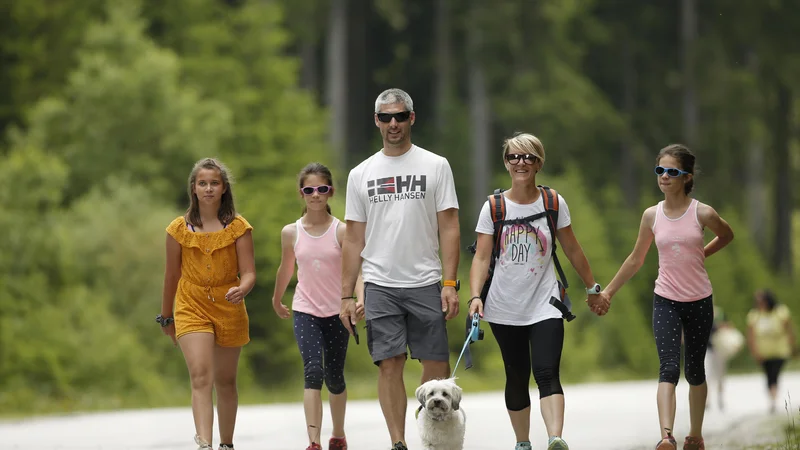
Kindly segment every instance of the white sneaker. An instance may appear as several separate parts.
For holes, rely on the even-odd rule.
[[[213,449],[212,445],[207,442],[197,435],[195,435],[194,438],[195,443],[199,446],[197,450],[213,450]]]

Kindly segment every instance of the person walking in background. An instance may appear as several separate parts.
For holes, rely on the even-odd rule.
[[[724,312],[719,306],[713,306],[714,317],[706,353],[705,364],[709,389],[709,395],[707,399],[707,409],[711,404],[711,394],[714,390],[712,385],[716,385],[717,404],[720,410],[724,410],[724,388],[728,362],[741,349],[744,339],[741,333],[728,321]]]
[[[642,216],[638,237],[633,250],[602,294],[609,301],[630,278],[640,269],[654,239],[658,250],[659,266],[654,292],[653,329],[660,365],[657,403],[661,437],[656,450],[676,450],[677,443],[673,436],[676,406],[675,389],[680,377],[681,339],[685,340],[684,373],[689,386],[690,429],[683,446],[684,450],[704,450],[702,429],[707,397],[707,388],[704,364],[706,350],[713,323],[712,286],[705,267],[705,259],[728,245],[735,238],[732,229],[711,206],[701,203],[688,195],[694,190],[695,156],[686,146],[675,144],[664,148],[657,154],[655,172],[658,185],[664,196],[664,200],[646,209]],[[717,237],[704,246],[704,228],[710,229]]]
[[[306,450],[321,450],[321,426],[323,413],[321,391],[324,382],[330,394],[330,407],[333,430],[328,445],[328,450],[347,450],[344,427],[347,396],[344,369],[350,334],[339,319],[341,278],[341,243],[347,226],[333,216],[328,201],[334,194],[333,178],[330,170],[322,164],[310,163],[301,170],[298,177],[299,193],[305,204],[301,218],[285,226],[281,232],[281,261],[277,272],[273,300],[273,306],[277,315],[283,319],[294,318],[294,333],[304,364],[304,406],[309,444]],[[292,302],[292,314],[281,301],[294,272],[296,262],[298,281]],[[363,317],[363,294],[359,285],[356,316]]]
[[[212,449],[213,409],[212,390],[216,392],[220,440],[219,450],[231,450],[238,407],[237,376],[241,347],[249,342],[249,320],[244,299],[255,285],[256,275],[251,224],[236,212],[229,172],[222,163],[214,159],[206,158],[196,163],[189,177],[188,190],[190,205],[185,214],[173,220],[166,230],[166,267],[161,312],[156,318],[163,330],[183,352],[191,382],[193,416],[196,430],[195,441],[200,450]]]
[[[797,345],[792,324],[790,311],[786,305],[778,303],[773,293],[767,289],[755,293],[755,307],[748,312],[747,319],[747,341],[752,356],[762,367],[766,376],[770,403],[769,410],[774,413],[776,408],[778,381],[780,373],[786,361],[797,353]]]
[[[460,238],[457,197],[451,169],[447,159],[411,143],[411,129],[416,119],[411,96],[399,89],[388,89],[376,98],[374,121],[382,136],[383,148],[350,171],[347,184],[346,215],[347,225],[343,253],[341,320],[351,333],[357,320],[356,305],[352,300],[359,270],[363,271],[368,348],[373,361],[378,367],[378,396],[394,450],[406,450],[405,433],[407,398],[403,376],[408,346],[412,358],[420,360],[422,365],[422,383],[432,379],[449,377],[450,368],[446,320],[456,317],[459,311],[457,274]]]
[[[485,202],[480,212],[476,229],[478,236],[470,273],[470,287],[472,295],[469,305],[470,316],[478,313],[490,326],[499,346],[505,367],[505,403],[516,438],[515,450],[528,450],[532,448],[529,437],[531,405],[529,386],[531,371],[538,386],[541,412],[549,438],[547,450],[565,450],[569,448],[562,436],[565,402],[559,375],[559,370],[564,340],[564,321],[561,311],[551,304],[550,300],[561,296],[554,268],[553,259],[556,237],[561,244],[565,254],[585,284],[590,306],[604,311],[605,307],[598,295],[602,289],[595,281],[588,261],[572,229],[568,205],[561,195],[550,191],[558,205],[557,226],[550,228],[546,206],[547,192],[536,185],[536,176],[545,163],[545,150],[539,139],[525,132],[508,139],[503,144],[503,161],[511,179],[511,188],[495,200],[504,203],[505,219],[512,223],[500,224],[500,248],[495,248],[495,225],[489,201]],[[481,297],[493,258],[497,260],[486,298]]]

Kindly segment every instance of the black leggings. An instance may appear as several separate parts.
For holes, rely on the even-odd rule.
[[[523,326],[515,326],[490,323],[491,329],[499,346],[504,363],[506,376],[505,401],[507,409],[511,411],[519,411],[531,406],[529,390],[530,376],[532,371],[538,387],[540,399],[556,394],[563,394],[559,376],[559,370],[564,338],[564,328],[563,319],[548,319],[531,325]]]
[[[346,354],[349,341],[349,334],[337,315],[323,318],[293,310],[294,318],[294,332],[304,364],[305,389],[321,390],[324,381],[330,394],[340,394],[345,390],[344,369]]]
[[[779,374],[786,360],[782,359],[767,359],[762,362],[762,366],[766,375],[768,388],[771,388],[777,386]]]
[[[712,295],[701,300],[689,302],[679,302],[663,298],[656,294],[654,298],[653,319],[653,327],[655,340],[660,362],[659,382],[667,382],[677,385],[680,377],[681,335],[683,335],[685,349],[684,360],[684,374],[687,381],[690,385],[701,385],[706,379],[704,362],[707,346],[713,323],[713,308]]]

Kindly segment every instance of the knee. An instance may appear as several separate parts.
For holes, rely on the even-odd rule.
[[[395,378],[402,377],[405,363],[405,355],[399,355],[379,361],[379,376],[384,377]]]
[[[559,368],[545,367],[543,368],[536,368],[533,370],[534,378],[538,387],[540,399],[556,394],[563,394],[563,390],[560,381]]]
[[[324,379],[323,370],[320,361],[316,359],[308,360],[304,365],[304,371],[305,389],[310,389],[321,390],[323,383],[323,377]]]
[[[211,368],[209,367],[205,367],[201,368],[197,368],[190,370],[190,374],[191,386],[193,390],[211,390],[214,379]]]
[[[677,360],[668,360],[666,361],[662,361],[660,369],[659,382],[665,382],[677,385],[680,377],[680,369]]]
[[[685,369],[685,378],[687,382],[690,386],[698,386],[702,384],[706,381],[706,377],[705,370],[703,365],[693,365],[691,366],[687,365]]]
[[[325,383],[329,393],[333,395],[337,395],[342,393],[346,390],[346,385],[343,373],[328,373],[325,378]]]

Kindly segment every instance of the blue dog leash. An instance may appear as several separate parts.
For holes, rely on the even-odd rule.
[[[476,342],[483,339],[483,330],[480,330],[479,325],[480,321],[480,317],[478,313],[474,313],[472,320],[472,324],[470,330],[462,348],[461,352],[451,374],[451,378],[454,378],[456,371],[461,360],[468,348],[471,343]]]

